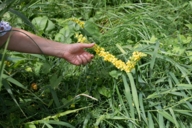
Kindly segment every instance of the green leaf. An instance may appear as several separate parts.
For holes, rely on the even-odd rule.
[[[49,63],[43,63],[42,67],[41,68],[41,69],[45,75],[46,74],[49,73],[51,66]]]
[[[99,93],[102,95],[107,97],[107,98],[111,97],[111,90],[110,89],[105,87],[106,86],[103,86],[99,88]]]
[[[39,76],[39,73],[41,68],[43,64],[42,62],[36,62],[34,65],[34,71],[37,76]]]
[[[188,29],[192,30],[192,24],[186,24],[184,25],[188,27]],[[192,1],[189,2],[192,4]]]
[[[89,36],[87,37],[92,37],[95,42],[98,43],[98,39],[100,38],[100,32],[97,26],[94,22],[90,21],[86,21],[85,24],[84,31],[85,29],[84,33],[85,31],[85,35]]]
[[[50,20],[49,19],[46,25],[45,32],[49,32],[55,28],[55,24]]]
[[[72,43],[72,41],[71,37],[74,35],[75,31],[74,32],[75,27],[74,29],[75,25],[74,27],[73,24],[67,24],[64,26],[62,27],[64,28],[60,29],[59,34],[58,32],[55,36],[55,40],[60,42],[67,43]]]
[[[62,80],[62,76],[59,76],[58,78],[57,74],[53,74],[50,79],[50,84],[49,85],[54,89],[58,88],[58,87]]]
[[[47,18],[49,17],[44,16],[42,17],[36,17],[32,20],[32,24],[34,24],[38,29],[43,31],[48,32],[54,29],[55,28],[55,24],[51,21]]]
[[[44,17],[35,17],[32,21],[33,25],[34,25],[39,29],[43,31],[46,27],[47,21],[48,23],[48,19],[45,15]]]
[[[151,44],[155,44],[157,40],[157,39],[154,35],[149,39],[151,40],[142,40],[143,42]]]
[[[184,47],[177,46],[173,46],[173,47],[172,51],[177,54],[179,55],[183,55],[186,50],[186,48]]]
[[[180,40],[183,44],[187,44],[191,42],[191,37],[189,36],[185,37],[184,35],[179,35]]]
[[[192,61],[192,51],[185,51],[185,53],[186,53],[188,58],[189,58],[190,61]]]
[[[122,72],[116,70],[112,70],[114,71],[109,72],[110,76],[116,79],[118,79],[119,76],[121,76]]]

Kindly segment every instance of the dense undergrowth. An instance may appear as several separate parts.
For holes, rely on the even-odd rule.
[[[101,128],[133,128],[137,127],[162,128],[190,128],[192,125],[191,121],[192,115],[192,99],[191,71],[192,53],[191,49],[192,43],[191,39],[192,21],[192,1],[184,0],[97,0],[33,0],[29,1],[19,0],[1,0],[0,11],[1,20],[9,21],[12,26],[21,28],[46,38],[58,41],[62,43],[76,43],[75,33],[80,33],[87,37],[90,42],[94,42],[120,59],[125,62],[127,61],[134,51],[144,52],[147,56],[142,59],[130,73],[119,70],[110,63],[105,61],[100,57],[91,49],[88,50],[95,55],[94,60],[89,64],[85,66],[74,66],[61,59],[49,56],[28,54],[6,51],[6,49],[1,49],[0,78],[0,126],[6,128],[13,127],[18,127],[35,128],[52,127]],[[85,22],[85,31],[82,30],[79,25],[67,19],[76,18]]]

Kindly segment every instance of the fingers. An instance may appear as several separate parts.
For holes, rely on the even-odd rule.
[[[85,65],[90,62],[93,57],[93,55],[89,53],[84,53],[82,54],[77,56],[78,62],[79,64],[77,65],[81,65],[81,64]]]

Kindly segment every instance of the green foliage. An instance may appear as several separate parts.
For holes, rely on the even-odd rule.
[[[40,55],[26,54],[7,51],[6,48],[1,50],[0,75],[0,127],[24,127],[28,128],[55,127],[71,127],[82,128],[98,127],[123,128],[127,127],[132,128],[138,127],[145,128],[185,127],[187,128],[191,127],[192,107],[191,100],[192,88],[191,84],[192,58],[191,16],[192,1],[176,0],[165,0],[161,1],[153,0],[77,0],[33,0],[29,1],[19,0],[2,0],[0,7],[0,13],[1,19],[8,21],[15,27],[19,27],[32,32],[43,37],[65,43],[72,43],[76,42],[75,33],[81,33],[88,38],[91,42],[95,42],[123,61],[127,61],[133,51],[139,51],[143,52],[148,55],[141,60],[132,72],[126,73],[118,70],[113,66],[100,58],[96,54],[93,61],[89,65],[79,67],[71,65],[64,60],[57,58]],[[66,19],[75,17],[85,21],[85,31],[81,30],[77,24]],[[88,50],[94,54],[93,50]]]

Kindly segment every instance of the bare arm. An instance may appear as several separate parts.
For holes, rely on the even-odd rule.
[[[16,28],[12,28],[12,31],[11,31],[0,37],[0,47],[8,38],[10,33],[10,39],[8,47],[8,50],[10,50],[27,53],[42,54],[63,58],[73,64],[76,65],[86,64],[86,63],[90,62],[93,57],[93,55],[89,53],[84,50],[86,48],[90,48],[94,46],[94,44],[83,44],[79,43],[71,44],[65,44],[57,42],[40,37],[24,30]]]

